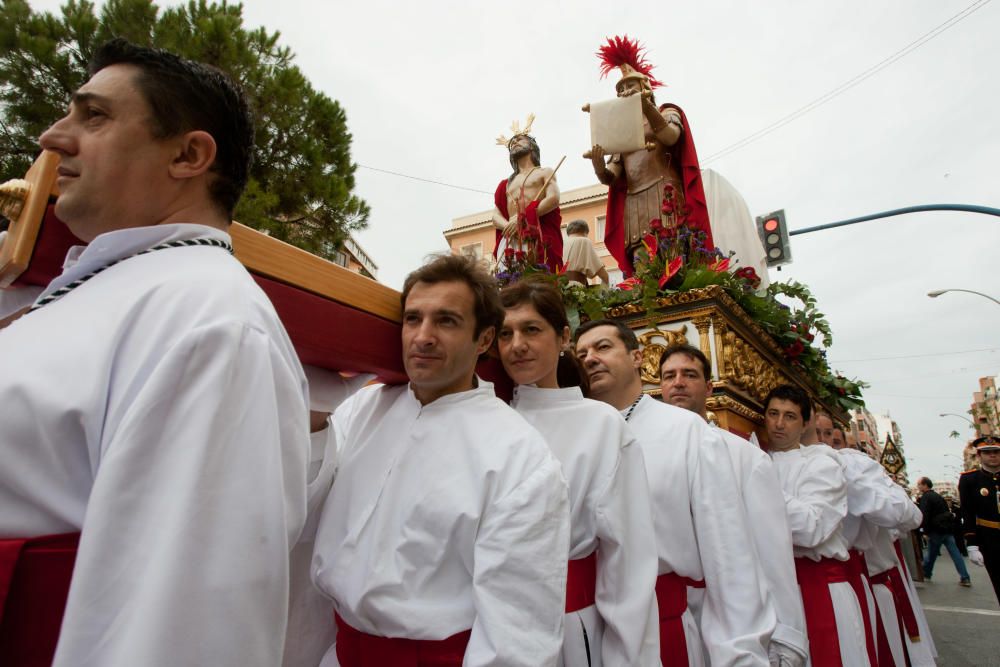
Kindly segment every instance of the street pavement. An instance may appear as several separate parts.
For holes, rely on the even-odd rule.
[[[942,556],[935,561],[933,581],[916,584],[939,656],[937,662],[940,667],[1000,667],[1000,609],[988,576],[985,570],[966,561],[972,582],[972,588],[959,587],[959,577],[947,553],[942,548]]]

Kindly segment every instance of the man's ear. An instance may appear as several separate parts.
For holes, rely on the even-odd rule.
[[[209,171],[214,163],[217,151],[216,141],[207,131],[195,130],[186,133],[177,138],[176,142],[177,149],[168,171],[172,177],[179,179],[185,179],[199,176]]]
[[[633,368],[637,369],[641,368],[642,362],[642,353],[641,349],[637,349],[632,351],[633,363]]]
[[[482,354],[489,350],[493,343],[496,330],[494,326],[488,326],[479,335],[477,342],[477,354],[481,355]]]

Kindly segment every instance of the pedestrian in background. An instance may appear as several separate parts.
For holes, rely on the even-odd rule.
[[[960,577],[960,586],[971,587],[970,578],[962,556],[957,547],[953,533],[955,518],[948,508],[947,503],[937,492],[933,491],[933,481],[924,476],[918,482],[918,489],[921,493],[918,504],[924,517],[921,528],[928,538],[927,549],[923,564],[926,581],[931,581],[934,565],[943,544],[946,548]]]

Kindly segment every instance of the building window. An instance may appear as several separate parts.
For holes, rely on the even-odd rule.
[[[469,244],[460,247],[460,253],[464,256],[479,260],[483,257],[483,242],[477,242]]]
[[[334,252],[333,262],[338,265],[347,268],[349,265],[348,255],[344,252],[339,250]]]
[[[594,238],[596,242],[603,242],[605,235],[605,226],[606,220],[605,216],[597,216],[595,220]]]

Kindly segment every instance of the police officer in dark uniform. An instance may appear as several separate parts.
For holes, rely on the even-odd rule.
[[[985,567],[991,579],[998,601],[1000,601],[1000,437],[986,436],[974,440],[980,464],[978,468],[961,474],[959,490],[968,546],[969,559],[972,563]]]

